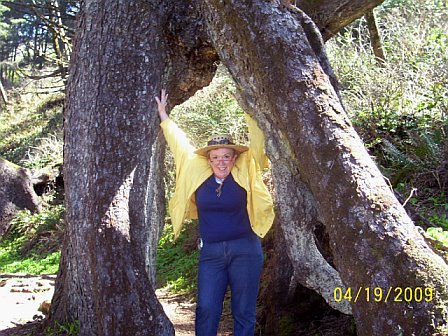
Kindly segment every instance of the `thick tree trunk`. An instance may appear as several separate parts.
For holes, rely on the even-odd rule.
[[[236,80],[244,106],[257,120],[266,133],[268,151],[273,164],[281,224],[291,242],[303,239],[293,236],[310,230],[301,226],[306,221],[291,214],[294,206],[302,207],[296,213],[314,216],[307,200],[313,198],[317,206],[315,218],[319,218],[327,228],[336,266],[346,287],[342,292],[352,291],[352,296],[340,299],[351,304],[359,335],[386,335],[401,334],[432,335],[441,334],[448,326],[448,313],[446,307],[448,300],[448,264],[430,248],[395,198],[352,127],[331,81],[332,74],[322,50],[322,39],[302,11],[292,12],[271,2],[261,1],[231,1],[203,0],[203,9],[214,44],[222,60]],[[312,258],[303,263],[307,270],[314,266],[332,269],[320,260],[317,264]],[[338,282],[327,282],[324,289],[332,291],[339,287]],[[420,295],[422,289],[433,289],[433,295]],[[407,287],[409,296],[400,295]],[[290,256],[294,257],[295,249],[289,249]],[[382,297],[372,295],[382,290]],[[288,186],[283,186],[285,180],[289,180]]]
[[[160,230],[163,224],[165,212],[163,181],[164,171],[163,162],[164,150],[154,98],[164,86],[172,93],[171,100],[178,103],[209,82],[215,69],[216,52],[207,52],[207,45],[202,45],[200,25],[188,2],[171,2],[165,5],[140,1],[98,1],[85,1],[78,19],[79,25],[71,61],[72,67],[67,92],[65,123],[65,179],[67,228],[55,293],[52,303],[50,322],[79,320],[81,335],[169,335],[175,333],[154,293],[155,269],[155,256]],[[173,35],[180,25],[191,35]],[[192,54],[191,49],[204,51]]]
[[[146,266],[144,247],[155,248],[151,238],[150,223],[158,223],[151,228],[156,232],[163,220],[163,202],[163,194],[149,184],[160,186],[162,181],[149,181],[149,171],[161,170],[163,166],[157,149],[160,145],[155,142],[158,132],[157,121],[150,115],[154,85],[163,73],[156,66],[163,62],[164,50],[155,46],[158,31],[148,29],[155,17],[151,17],[152,11],[133,2],[126,3],[89,1],[80,16],[80,28],[72,56],[72,72],[68,88],[65,125],[65,178],[67,231],[60,274],[52,308],[52,320],[80,320],[80,335],[120,335],[127,334],[146,335],[157,334],[164,335],[173,334],[173,329],[155,295]],[[135,13],[139,13],[141,21],[135,21]]]

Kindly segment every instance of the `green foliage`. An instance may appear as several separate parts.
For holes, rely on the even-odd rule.
[[[342,86],[342,93],[348,110],[355,124],[366,130],[373,128],[373,132],[381,134],[385,131],[393,133],[403,129],[423,127],[440,122],[446,122],[446,110],[448,105],[446,64],[448,60],[447,41],[447,13],[443,6],[436,10],[432,9],[432,1],[411,2],[415,5],[410,9],[404,1],[386,1],[378,16],[383,42],[387,55],[386,63],[382,66],[377,66],[368,41],[360,37],[369,36],[366,25],[359,21],[344,30],[345,32],[326,44],[333,66]],[[430,4],[431,13],[427,8]],[[423,25],[428,29],[422,29]]]
[[[8,34],[10,29],[10,25],[6,22],[4,20],[4,16],[9,10],[9,8],[3,5],[1,0],[0,3],[0,18],[3,20],[0,20],[0,38],[6,38]]]
[[[57,164],[61,164],[63,160],[62,156],[63,152],[63,143],[61,134],[48,134],[48,136],[43,138],[38,139],[38,145],[29,149],[23,162],[23,166],[28,168],[35,169],[39,169],[44,167],[53,166]]]
[[[69,322],[62,324],[58,322],[56,322],[54,326],[50,327],[47,327],[44,332],[44,336],[75,336],[79,334],[79,330],[80,326],[79,321],[75,321],[73,322]]]
[[[19,238],[12,240],[3,240],[0,244],[0,273],[21,273],[38,275],[39,274],[54,274],[57,272],[60,258],[60,252],[56,251],[49,254],[42,254],[34,252],[31,252],[24,256],[18,252],[26,242],[25,238]]]
[[[53,230],[62,230],[62,226],[64,211],[65,209],[63,205],[57,205],[37,213],[32,213],[28,210],[22,210],[18,212],[11,222],[11,227],[10,229],[11,235],[18,236],[32,237]]]
[[[20,211],[12,220],[10,230],[8,234],[0,243],[0,273],[54,274],[58,268],[60,255],[59,248],[62,236],[64,207],[63,205],[56,205],[36,214],[32,214],[27,210]]]
[[[420,131],[408,132],[401,137],[401,143],[396,139],[389,140],[386,138],[381,139],[381,146],[380,150],[376,155],[384,168],[383,171],[391,180],[393,187],[397,187],[398,184],[408,181],[412,179],[422,181],[421,185],[425,185],[434,187],[443,190],[444,186],[440,178],[440,174],[444,174],[445,157],[445,153],[448,148],[448,139],[443,130]]]
[[[21,73],[29,64],[33,70],[41,71],[45,63],[56,66],[67,63],[68,52],[71,48],[71,41],[74,31],[75,14],[78,10],[81,1],[75,0],[58,0],[56,8],[53,2],[45,0],[24,1],[18,0],[0,1],[0,64],[4,66],[14,62],[15,67],[8,67],[6,71],[2,71],[2,79],[13,85],[18,83],[18,77],[24,77]]]
[[[62,163],[62,107],[65,96],[58,94],[47,96],[44,100],[35,98],[28,101],[23,100],[19,100],[17,104],[13,105],[7,110],[0,114],[0,155],[12,162],[30,168],[41,168],[51,163]]]
[[[448,210],[448,201],[446,198],[444,193],[439,195],[428,197],[428,205],[424,208],[429,214],[426,215],[431,223],[437,227],[429,227],[426,231],[427,234],[438,242],[435,247],[441,250],[448,251],[448,216],[447,218]]]
[[[432,227],[427,229],[426,233],[430,236],[438,241],[443,245],[445,246],[445,249],[448,249],[448,230],[444,231],[442,228],[438,227],[439,228]],[[445,223],[448,223],[446,216],[445,217]]]
[[[341,94],[347,111],[354,125],[379,167],[397,191],[408,196],[413,189],[417,191],[410,201],[433,222],[443,223],[437,210],[432,208],[430,197],[446,192],[448,173],[446,159],[448,151],[448,74],[446,66],[448,62],[448,14],[444,1],[425,1],[389,0],[375,10],[386,54],[385,64],[378,64],[370,48],[369,34],[363,18],[346,28],[343,32],[327,43],[327,52],[340,83]]]
[[[177,241],[174,241],[173,231],[171,225],[166,225],[162,237],[159,242],[157,256],[157,287],[166,287],[173,292],[183,294],[191,294],[196,292],[196,278],[199,252],[196,248],[196,241],[188,231],[197,229],[196,223],[189,223],[189,230],[183,230]]]
[[[0,155],[15,163],[28,168],[39,169],[57,164],[62,162],[62,109],[64,98],[63,94],[52,94],[41,96],[34,93],[25,93],[20,89],[14,89],[10,91],[11,102],[0,114]],[[60,252],[59,252],[63,230],[64,207],[61,203],[61,197],[55,189],[42,196],[45,207],[40,213],[33,214],[26,210],[18,212],[12,221],[9,233],[0,240],[0,273],[10,273],[46,274],[57,272],[59,264]],[[38,86],[35,82],[26,86],[30,91]]]
[[[438,215],[440,214],[433,214],[433,215],[429,217],[430,221],[441,228],[446,228],[444,229],[448,230],[448,219],[446,214]]]
[[[428,198],[428,202],[432,202],[433,215],[428,216],[430,221],[435,225],[445,230],[448,230],[448,220],[447,216],[448,212],[448,201],[446,198],[444,192],[439,196],[433,196]]]
[[[220,66],[215,77],[209,86],[199,91],[185,103],[173,109],[170,116],[182,129],[186,130],[193,144],[198,147],[204,146],[210,136],[217,134],[231,134],[237,143],[244,144],[248,142],[247,135],[247,126],[245,122],[244,114],[234,97],[235,91],[235,85],[224,67]]]

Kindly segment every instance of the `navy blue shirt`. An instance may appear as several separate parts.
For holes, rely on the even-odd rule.
[[[221,193],[219,197],[216,191],[219,186],[215,179],[214,175],[208,178],[196,191],[196,203],[198,212],[200,235],[204,242],[216,242],[237,239],[251,235],[252,232],[247,211],[247,195],[245,190],[235,182],[231,174],[225,179],[221,188]]]

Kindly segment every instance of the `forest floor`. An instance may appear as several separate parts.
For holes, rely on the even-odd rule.
[[[51,300],[53,294],[55,275],[46,275],[38,276],[13,274],[9,275],[2,274],[0,277],[0,336],[20,336],[37,335],[33,331],[45,316],[39,309],[42,303]],[[163,289],[158,289],[156,293],[167,315],[173,324],[177,335],[181,336],[194,335],[194,325],[195,303],[182,296],[172,294]],[[224,315],[223,321],[220,326],[219,336],[228,336],[232,335],[231,329],[232,329],[230,316]]]

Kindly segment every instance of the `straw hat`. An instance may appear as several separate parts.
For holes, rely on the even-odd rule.
[[[223,148],[229,148],[235,150],[239,154],[244,152],[248,150],[249,148],[245,146],[239,145],[234,144],[232,136],[228,134],[223,135],[216,135],[211,137],[208,141],[206,146],[202,148],[196,150],[195,153],[199,155],[205,156],[207,157],[209,151],[214,149]]]

